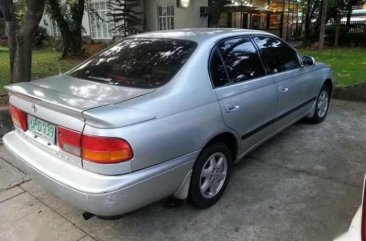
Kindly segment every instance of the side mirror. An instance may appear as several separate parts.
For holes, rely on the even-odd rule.
[[[314,58],[309,56],[303,56],[302,61],[303,59],[303,65],[315,65],[316,62]]]

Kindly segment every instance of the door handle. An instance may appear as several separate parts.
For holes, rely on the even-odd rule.
[[[279,91],[283,93],[288,91],[289,89],[289,88],[282,86],[280,88],[279,86]]]
[[[229,113],[234,111],[238,109],[239,109],[239,105],[225,105],[225,109],[227,113]]]

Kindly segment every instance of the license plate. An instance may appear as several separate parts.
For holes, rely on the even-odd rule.
[[[33,116],[29,115],[28,116],[28,123],[29,129],[33,134],[49,143],[54,144],[56,143],[56,127],[55,125],[43,120]]]

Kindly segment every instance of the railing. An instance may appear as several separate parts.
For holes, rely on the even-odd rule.
[[[341,22],[341,26],[340,26],[342,30],[347,32],[350,33],[366,33],[366,20],[364,21],[351,21],[348,27],[346,26],[346,22],[344,21]],[[332,22],[328,24],[326,25],[335,28],[336,27],[336,23]]]
[[[362,47],[366,47],[366,21],[351,21],[348,27],[345,22],[342,21],[340,28],[339,37],[338,42],[339,46],[349,46]],[[330,44],[334,44],[335,40],[336,32],[336,23],[328,23],[326,29],[326,41]]]

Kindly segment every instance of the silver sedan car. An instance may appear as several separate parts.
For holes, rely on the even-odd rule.
[[[103,217],[115,216],[129,212],[166,197],[188,199],[192,205],[201,208],[210,207],[220,199],[229,181],[233,164],[242,159],[245,155],[282,130],[301,119],[305,118],[312,123],[320,123],[325,119],[335,82],[330,68],[322,63],[315,63],[313,58],[302,55],[276,36],[262,31],[235,29],[186,29],[179,30],[145,33],[128,37],[94,56],[65,74],[26,83],[17,83],[6,87],[10,96],[10,111],[16,129],[5,135],[3,141],[8,150],[16,156],[20,167],[33,176],[50,191],[86,212]]]

